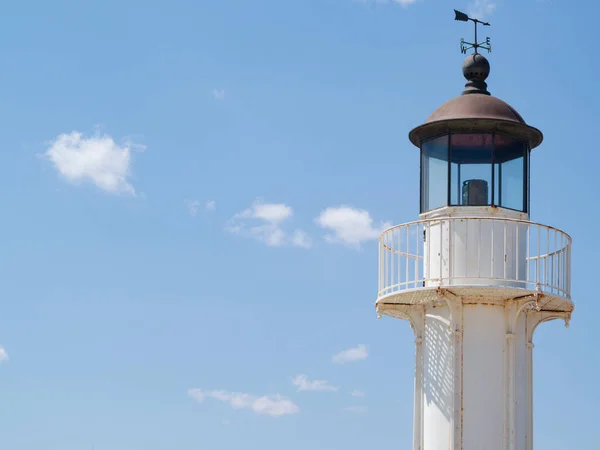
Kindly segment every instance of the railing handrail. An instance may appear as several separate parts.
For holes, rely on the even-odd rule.
[[[473,216],[451,216],[447,217],[441,217],[417,220],[396,225],[386,228],[380,233],[379,240],[381,243],[381,237],[392,230],[418,224],[424,224],[434,222],[454,221],[465,220],[493,221],[504,222],[510,222],[519,223],[530,226],[538,226],[545,229],[549,229],[557,232],[565,236],[568,240],[568,246],[572,245],[572,239],[569,234],[555,227],[522,219],[499,217]]]

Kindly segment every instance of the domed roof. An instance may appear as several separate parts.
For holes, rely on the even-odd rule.
[[[463,65],[462,70],[467,82],[463,93],[439,106],[421,126],[417,127],[410,132],[409,138],[415,146],[420,147],[422,140],[449,132],[462,133],[482,133],[503,132],[518,138],[528,141],[531,148],[537,147],[543,140],[543,135],[539,130],[526,124],[522,116],[511,106],[498,98],[491,96],[487,89],[486,79],[489,75],[490,69],[489,63],[486,58],[479,54],[468,55]]]
[[[446,102],[436,109],[429,117],[425,123],[429,123],[442,120],[465,119],[489,119],[513,121],[522,124],[526,124],[521,115],[512,107],[505,102],[493,96],[481,93],[472,93],[474,94],[461,95]]]

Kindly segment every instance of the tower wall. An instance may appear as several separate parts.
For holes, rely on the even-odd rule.
[[[441,284],[447,286],[486,286],[527,287],[523,281],[527,279],[528,228],[524,223],[481,218],[481,219],[440,218],[429,222],[425,225],[424,263],[425,287],[433,287]]]
[[[423,363],[421,392],[423,396],[422,400],[423,408],[423,436],[425,449],[447,449],[448,444],[452,439],[453,431],[453,404],[454,362],[455,358],[450,313],[448,306],[444,306],[429,309],[425,315]]]
[[[423,308],[422,319],[412,320],[417,336],[417,373],[415,391],[415,450],[532,450],[532,334],[536,324],[544,320],[543,313],[523,310],[530,300],[505,302],[493,299],[466,300],[456,298]]]
[[[465,450],[472,449],[503,450],[505,413],[507,405],[505,373],[505,347],[506,343],[505,312],[503,306],[489,305],[466,305],[463,311],[464,334],[463,339],[463,359],[461,369],[463,373],[463,445]]]
[[[515,358],[514,362],[515,384],[514,388],[515,392],[515,437],[516,435],[514,450],[531,450],[532,446],[532,437],[533,413],[532,408],[533,404],[532,368],[532,352],[533,344],[528,342],[527,331],[527,319],[525,314],[521,314],[518,318],[515,331]]]

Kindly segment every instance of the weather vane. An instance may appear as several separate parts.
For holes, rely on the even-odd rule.
[[[474,22],[475,28],[475,38],[474,43],[467,42],[463,39],[461,39],[461,53],[466,54],[467,50],[473,48],[476,55],[478,52],[478,48],[481,48],[491,52],[491,45],[489,36],[486,40],[480,43],[477,40],[477,25],[480,24],[484,26],[490,26],[490,23],[480,21],[476,19],[468,17],[468,15],[455,9],[455,20],[460,21],[466,22],[470,20]]]

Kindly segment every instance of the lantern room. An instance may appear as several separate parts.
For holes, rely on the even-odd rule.
[[[473,133],[457,132],[443,135],[425,140],[421,144],[421,214],[446,206],[496,206],[526,213],[528,212],[528,165],[529,148],[527,142],[510,136],[497,133]]]
[[[412,130],[409,135],[411,142],[421,150],[421,192],[420,213],[426,215],[446,207],[500,207],[508,213],[513,212],[529,215],[529,152],[541,143],[543,138],[540,131],[528,125],[515,109],[503,101],[490,95],[485,81],[489,75],[490,67],[486,58],[477,53],[468,56],[463,65],[463,74],[467,80],[464,92],[459,96],[441,105],[427,120],[424,124]]]

